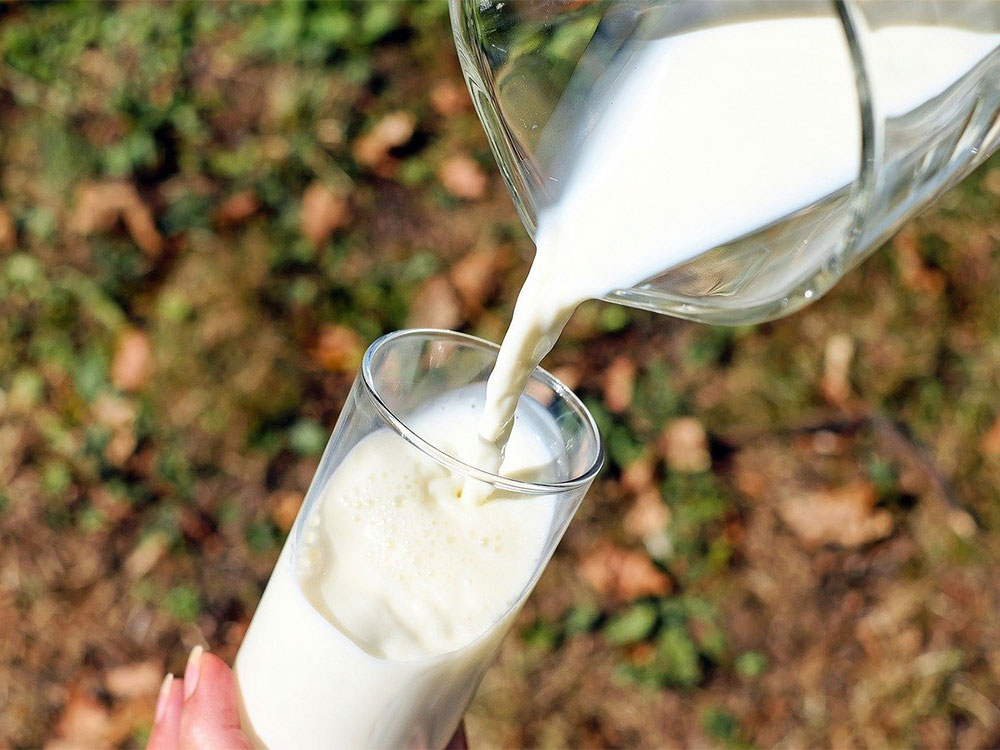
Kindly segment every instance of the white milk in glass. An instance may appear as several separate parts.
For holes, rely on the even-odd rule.
[[[260,745],[275,748],[345,747],[423,747],[446,742],[448,738],[420,735],[424,727],[435,726],[434,715],[459,717],[474,691],[499,642],[541,568],[555,514],[553,496],[505,498],[502,494],[483,507],[458,501],[462,482],[388,428],[380,428],[359,441],[332,473],[314,507],[297,521],[298,547],[285,545],[238,655],[236,670],[246,729]],[[482,386],[433,401],[407,420],[408,427],[438,447],[455,455],[475,434],[483,393]],[[521,411],[506,452],[504,472],[530,480],[538,468],[559,463],[544,437],[558,432],[550,416],[534,402],[525,402]],[[455,723],[441,730],[449,736]]]

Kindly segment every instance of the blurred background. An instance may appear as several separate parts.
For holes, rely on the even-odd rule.
[[[181,671],[189,648],[200,642],[232,660],[368,342],[409,324],[456,328],[499,341],[532,251],[497,172],[460,76],[444,2],[274,2],[5,3],[0,14],[0,747],[94,747],[143,745],[163,670]],[[546,365],[587,400],[609,445],[608,463],[487,678],[467,721],[472,747],[995,746],[1000,743],[1000,585],[995,572],[1000,552],[1000,161],[992,160],[815,305],[788,319],[749,328],[709,328],[597,303],[583,306]]]

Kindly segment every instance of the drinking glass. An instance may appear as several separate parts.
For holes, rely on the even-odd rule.
[[[495,362],[498,346],[462,333],[424,329],[399,331],[380,338],[368,349],[312,483],[271,576],[234,664],[244,727],[258,745],[274,748],[329,747],[443,747],[453,734],[499,644],[548,561],[603,461],[603,446],[593,418],[577,397],[565,386],[541,368],[535,370],[517,408],[518,420],[544,425],[539,436],[552,457],[531,482],[490,474],[440,449],[411,426],[410,417],[427,404],[458,391],[485,392],[485,384]],[[352,449],[365,437],[379,430],[390,430],[402,438],[399,448],[440,464],[461,483],[469,477],[489,485],[506,498],[551,497],[555,513],[532,576],[508,610],[474,641],[457,650],[410,661],[392,661],[368,653],[314,608],[301,590],[295,573],[297,552],[308,529],[306,519],[321,500],[326,483]],[[390,472],[398,456],[384,457]]]
[[[756,20],[825,19],[842,55],[836,62],[854,74],[845,76],[847,115],[854,120],[851,145],[832,187],[819,197],[802,194],[801,204],[754,218],[751,230],[713,245],[691,248],[680,263],[672,261],[632,288],[612,290],[605,300],[704,322],[734,324],[758,322],[788,313],[818,298],[902,224],[977,166],[1000,145],[1000,3],[995,0],[449,0],[458,54],[471,95],[521,220],[534,237],[540,214],[558,202],[584,146],[626,75],[653,43]],[[756,143],[748,134],[768,127],[769,103],[756,109],[733,103],[724,120],[731,125],[726,140],[751,156],[752,169],[732,167],[716,180],[731,180],[735,169],[774,181],[773,166],[787,159],[822,161],[832,145],[818,136],[806,151],[789,153],[780,145]],[[662,174],[662,201],[665,203],[682,191],[686,200],[701,206],[717,206],[721,219],[749,206],[722,205],[710,179],[696,185],[671,184],[672,174]],[[911,48],[904,60],[893,45],[912,27],[933,31],[976,31],[980,36],[972,45],[936,43]],[[756,54],[773,55],[772,40],[760,36],[759,47],[746,57],[726,61],[731,75],[754,75]],[[821,132],[823,114],[805,109],[790,112],[797,132]],[[671,225],[663,225],[664,258],[675,258]],[[677,105],[676,117],[699,123],[697,107]],[[913,82],[925,87],[926,96],[910,97]],[[608,263],[629,248],[608,247]],[[794,194],[804,193],[797,184],[776,185]],[[792,69],[802,61],[789,52],[787,63]],[[816,80],[815,90],[823,91],[824,81]],[[944,54],[937,47],[960,47]],[[771,93],[780,97],[780,80]]]

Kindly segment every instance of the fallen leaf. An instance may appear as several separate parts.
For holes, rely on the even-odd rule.
[[[672,586],[670,578],[655,566],[648,556],[641,551],[618,547],[607,541],[603,541],[581,560],[579,568],[581,577],[598,593],[620,601],[628,601],[644,596],[661,596],[671,591]]]
[[[735,485],[739,492],[754,500],[762,500],[769,486],[769,480],[767,475],[757,467],[746,461],[737,461],[734,474]]]
[[[506,259],[506,254],[501,248],[483,248],[471,251],[452,267],[449,278],[458,294],[468,314],[473,315],[481,311],[496,290],[499,282],[498,272]]]
[[[209,520],[200,512],[190,507],[186,507],[179,510],[176,517],[178,528],[189,538],[202,543],[211,533],[212,529]]]
[[[343,372],[354,373],[360,366],[365,349],[365,344],[360,334],[346,326],[335,324],[325,324],[320,329],[313,351],[313,358],[323,369],[333,372]]]
[[[987,190],[996,195],[1000,195],[1000,169],[990,169],[986,174],[983,180],[983,183]]]
[[[549,371],[557,380],[571,390],[573,390],[581,383],[582,374],[579,368],[574,365],[568,364],[552,367]]]
[[[838,488],[813,491],[785,499],[778,506],[778,515],[800,539],[808,545],[832,544],[844,547],[855,547],[887,537],[892,532],[893,522],[891,514],[883,509],[876,509],[877,493],[873,483],[860,479]]]
[[[437,82],[431,89],[429,96],[431,107],[435,112],[443,117],[452,117],[470,109],[472,103],[466,87],[451,79]]]
[[[232,227],[243,223],[253,216],[260,208],[260,199],[253,190],[243,190],[228,197],[218,206],[214,214],[214,220],[217,225],[224,227]]]
[[[8,209],[4,206],[0,204],[0,252],[5,252],[13,250],[16,246],[17,240],[16,226],[12,217]]]
[[[320,181],[313,181],[303,195],[300,216],[300,228],[304,236],[315,246],[319,246],[328,240],[336,230],[346,227],[350,220],[350,210],[347,198],[335,192]]]
[[[638,457],[625,466],[622,472],[621,483],[624,490],[633,494],[638,494],[648,489],[652,486],[655,474],[656,460],[651,451],[646,450]]]
[[[270,495],[267,501],[271,519],[280,530],[287,533],[291,529],[303,501],[304,497],[301,493],[289,490],[278,490]]]
[[[641,540],[663,534],[670,521],[671,515],[668,506],[664,503],[658,490],[652,487],[638,494],[623,519],[623,524],[626,532]]]
[[[141,330],[132,328],[120,336],[111,364],[110,373],[112,381],[117,388],[126,391],[136,391],[144,385],[149,375],[151,369],[152,351],[150,342],[147,335]]]
[[[919,250],[919,242],[915,232],[911,229],[905,228],[897,234],[892,243],[894,249],[902,283],[909,289],[933,297],[939,296],[944,289],[946,281],[944,276],[940,271],[927,268],[924,263]]]
[[[91,408],[94,419],[100,424],[109,428],[114,429],[130,424],[135,421],[137,411],[135,406],[129,399],[107,393],[102,393],[95,400]]]
[[[330,148],[342,146],[345,140],[345,128],[342,122],[333,118],[324,118],[316,122],[315,130],[317,139],[326,146]]]
[[[121,219],[133,241],[150,257],[158,256],[163,251],[163,239],[156,227],[151,210],[141,199],[134,186],[124,182],[107,182],[103,183],[85,183],[78,188],[75,208],[69,222],[70,231],[83,235],[108,231]]]
[[[391,177],[398,160],[391,155],[390,151],[406,144],[412,137],[416,127],[416,119],[412,113],[405,111],[395,111],[383,117],[372,129],[355,140],[353,150],[354,159],[360,164],[369,168],[380,176]]]
[[[408,327],[424,327],[446,329],[455,329],[463,322],[463,316],[460,301],[454,288],[445,276],[437,275],[425,281],[413,298],[407,323]]]
[[[125,570],[131,578],[140,578],[151,570],[168,550],[168,539],[163,532],[153,532],[142,539],[127,557],[124,563]]]
[[[104,678],[105,685],[109,693],[116,697],[130,697],[156,694],[164,675],[162,662],[149,660],[114,667],[106,672]]]
[[[980,442],[980,448],[983,454],[991,457],[1000,456],[1000,415],[999,415],[991,427],[983,435]]]
[[[466,155],[457,155],[448,158],[440,166],[437,171],[437,175],[445,189],[455,197],[467,200],[478,200],[485,196],[488,185],[488,177],[475,160]]]
[[[684,417],[672,420],[667,423],[661,436],[661,445],[668,467],[673,471],[684,473],[695,473],[707,470],[711,465],[711,459],[708,447],[707,435],[700,421],[692,417]]]
[[[855,354],[855,347],[854,342],[847,334],[835,334],[828,339],[825,346],[823,375],[820,384],[820,388],[825,398],[835,404],[842,405],[846,404],[851,395],[851,387],[849,381],[850,368]]]
[[[630,357],[620,356],[614,359],[604,373],[603,388],[604,401],[609,410],[614,413],[624,412],[632,402],[636,372],[636,365]]]
[[[106,733],[109,725],[110,717],[108,709],[94,697],[74,685],[69,691],[69,697],[55,725],[55,740],[45,747],[62,749],[77,748],[89,750],[106,745]]]
[[[117,522],[127,517],[134,512],[133,506],[124,499],[110,492],[103,486],[97,486],[90,489],[88,493],[90,504],[101,512],[108,521]]]
[[[107,393],[101,393],[93,403],[92,412],[97,423],[109,428],[111,434],[104,451],[105,458],[114,466],[122,466],[133,453],[137,444],[135,425],[138,410],[129,400]]]

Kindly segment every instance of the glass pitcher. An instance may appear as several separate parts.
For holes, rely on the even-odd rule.
[[[669,97],[661,109],[663,138],[648,144],[653,183],[662,198],[662,263],[645,279],[605,295],[606,300],[708,323],[745,324],[780,317],[816,299],[908,219],[977,166],[1000,145],[1000,1],[979,0],[450,0],[452,24],[463,72],[498,163],[524,225],[534,237],[541,216],[558,206],[577,165],[620,92],[655,58],[661,77],[644,95]],[[609,248],[609,263],[630,248]]]

